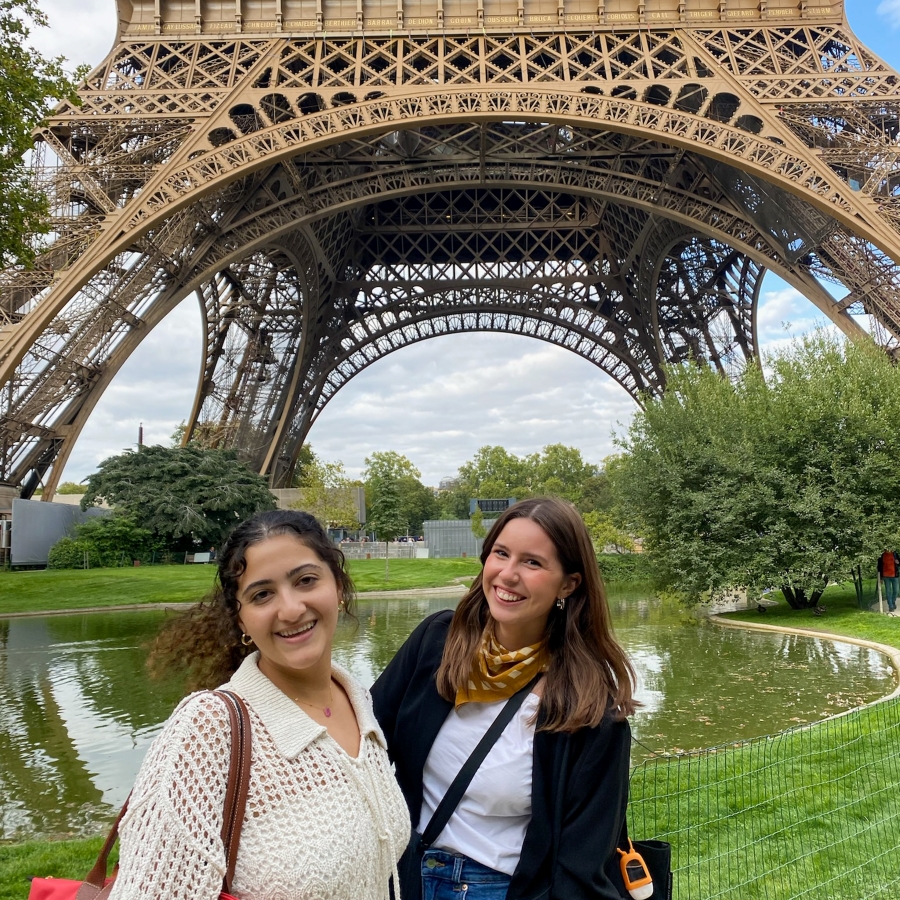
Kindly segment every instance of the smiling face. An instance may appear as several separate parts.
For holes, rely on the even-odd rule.
[[[340,588],[333,572],[317,554],[293,534],[278,534],[251,546],[246,551],[244,571],[238,580],[237,597],[239,604],[238,622],[243,632],[250,636],[260,653],[259,670],[279,687],[309,678],[330,678],[332,642],[338,618]]]
[[[581,577],[578,573],[567,575],[563,570],[554,544],[539,524],[529,518],[513,518],[503,528],[490,550],[482,571],[482,586],[495,626],[495,638],[509,651],[536,643],[544,637],[548,618],[558,597],[567,597],[580,585]]]

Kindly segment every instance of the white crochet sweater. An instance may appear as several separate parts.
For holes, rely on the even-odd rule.
[[[357,759],[350,756],[315,722],[258,670],[256,652],[247,658],[225,687],[240,695],[248,705],[252,727],[252,757],[249,793],[231,893],[242,900],[380,900],[389,896],[388,881],[411,833],[405,801],[393,777],[382,733],[374,717],[368,695],[345,671],[334,665],[333,674],[349,695],[358,720],[362,743]],[[109,900],[217,900],[225,871],[224,851],[220,837],[231,740],[227,710],[222,700],[206,692],[189,696],[177,708],[149,749],[120,827],[121,865]]]

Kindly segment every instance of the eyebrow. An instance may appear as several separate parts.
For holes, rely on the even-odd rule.
[[[314,571],[321,571],[323,567],[314,563],[305,563],[298,566],[286,573],[286,578],[291,578],[303,571],[313,570]],[[251,590],[264,585],[272,583],[273,579],[260,579],[249,584],[239,592],[244,595]]]
[[[527,552],[520,555],[535,559],[544,564],[548,563],[548,559],[539,553]],[[510,552],[509,547],[498,541],[496,541],[491,549],[499,548],[507,552]]]

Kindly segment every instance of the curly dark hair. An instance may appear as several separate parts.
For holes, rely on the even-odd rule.
[[[153,644],[148,660],[148,668],[155,677],[177,671],[187,674],[186,687],[190,690],[214,688],[227,681],[254,648],[241,643],[242,632],[238,624],[240,604],[237,598],[238,582],[246,567],[246,555],[249,548],[275,536],[293,534],[328,565],[337,582],[345,612],[352,617],[355,589],[347,571],[344,555],[334,544],[318,521],[309,513],[296,510],[272,510],[257,513],[236,527],[223,544],[218,559],[216,583],[210,594],[183,614],[165,623]]]

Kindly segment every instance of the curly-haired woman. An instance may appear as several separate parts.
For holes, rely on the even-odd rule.
[[[211,598],[171,624],[162,632],[152,656],[156,668],[187,668],[196,687],[221,685],[244,699],[253,728],[249,792],[231,891],[242,900],[378,900],[389,897],[389,880],[409,836],[408,813],[391,772],[384,741],[366,693],[345,671],[331,662],[332,642],[341,609],[348,612],[354,591],[341,554],[311,515],[295,511],[261,512],[237,527],[223,547],[218,562],[218,585]],[[225,701],[207,691],[192,694],[176,709],[148,751],[120,826],[120,863],[110,900],[165,897],[169,900],[218,900],[225,872],[225,855],[220,836],[232,737]]]

